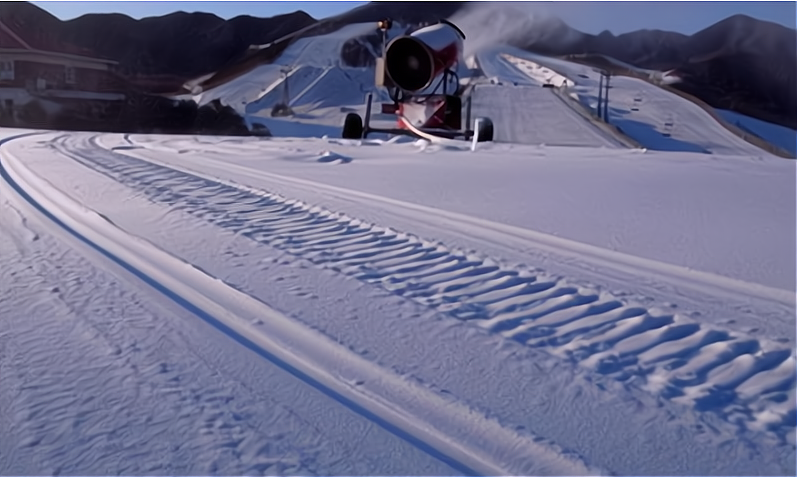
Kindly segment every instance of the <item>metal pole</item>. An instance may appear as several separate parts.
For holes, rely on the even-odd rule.
[[[286,108],[289,104],[290,99],[289,90],[289,78],[290,68],[283,68],[281,71],[284,77],[283,85],[284,83],[283,98]]]
[[[479,139],[479,132],[481,120],[481,118],[478,118],[475,120],[474,131],[472,138],[471,147],[471,151],[475,151],[477,143],[478,143]]]
[[[598,118],[602,118],[603,90],[603,81],[604,77],[603,72],[600,72],[599,91],[597,111]]]
[[[473,91],[471,91],[467,98],[466,115],[466,119],[465,126],[466,130],[471,127],[471,121],[472,103],[472,99]]]
[[[370,127],[371,113],[373,94],[369,93],[367,96],[367,100],[366,111],[365,115],[362,135],[362,139],[365,139],[370,131]]]
[[[604,110],[604,118],[605,122],[609,123],[609,99],[610,79],[611,75],[607,74],[605,83],[606,87],[606,92],[604,96],[605,103]]]

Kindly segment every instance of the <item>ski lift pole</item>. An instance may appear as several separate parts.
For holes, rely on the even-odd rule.
[[[603,100],[603,83],[604,75],[602,71],[597,71],[600,73],[599,88],[599,92],[597,110],[597,114],[598,118],[603,118],[602,112]]]
[[[466,121],[465,123],[469,128],[471,124],[472,110],[472,103],[473,91],[471,91],[467,98],[466,113]]]
[[[609,124],[609,99],[610,79],[611,75],[607,74],[605,83],[606,91],[604,97],[605,104],[604,107],[604,121]]]
[[[283,101],[286,107],[289,105],[290,98],[289,91],[289,74],[292,68],[286,67],[281,69],[281,74],[282,72],[284,78],[283,82],[284,86],[283,91]]]

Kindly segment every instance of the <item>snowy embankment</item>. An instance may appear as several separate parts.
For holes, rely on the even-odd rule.
[[[215,100],[219,100],[222,104],[230,106],[240,113],[244,113],[248,104],[256,101],[265,94],[275,88],[281,83],[283,74],[279,65],[266,64],[259,66],[248,73],[215,88],[195,94],[191,98],[201,106]]]
[[[280,316],[242,324],[257,345],[260,332],[295,353],[317,357],[328,349],[348,358],[317,362],[305,374],[343,366],[322,385],[350,396],[370,396],[396,384],[387,408],[355,413],[431,455],[469,469],[497,461],[519,473],[581,473],[594,470],[618,473],[793,473],[794,417],[793,293],[793,249],[783,237],[794,208],[781,199],[793,189],[791,162],[688,155],[486,145],[475,154],[448,147],[333,140],[191,138],[54,135],[12,142],[2,148],[9,163],[52,182],[52,187],[108,218],[119,231],[132,231],[170,256],[190,264],[217,279],[199,298],[238,296],[225,312],[266,303]],[[204,286],[197,270],[188,266],[174,286],[191,295]],[[442,421],[436,429],[414,428],[415,419],[392,421],[396,413]],[[682,178],[690,177],[703,187],[683,188]],[[305,326],[316,330],[280,335],[283,331]],[[378,376],[360,378],[361,369],[377,369]],[[181,268],[155,268],[154,273],[170,274]],[[302,341],[318,332],[319,345]],[[484,451],[456,454],[471,445]],[[120,254],[136,250],[122,243]],[[682,194],[667,194],[678,183]],[[728,453],[726,443],[744,451]],[[735,221],[721,214],[733,209]],[[316,461],[321,473],[329,462]],[[458,422],[460,408],[469,418]],[[413,400],[401,401],[408,389]]]
[[[797,155],[797,131],[783,126],[766,122],[728,110],[717,110],[717,113],[727,121],[743,130],[760,138],[784,150],[789,152],[793,155]]]

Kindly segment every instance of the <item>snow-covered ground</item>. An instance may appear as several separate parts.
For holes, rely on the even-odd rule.
[[[576,109],[567,94],[593,108],[598,80],[588,68],[504,49],[482,51],[476,59],[490,80],[475,87],[474,114],[493,118],[498,142],[477,144],[396,139],[341,140],[339,123],[348,111],[363,111],[373,70],[344,68],[328,60],[356,30],[295,44],[278,63],[295,64],[288,78],[295,117],[270,118],[270,110],[282,96],[278,65],[259,68],[196,99],[219,98],[271,129],[273,138],[246,138],[0,131],[0,474],[34,474],[567,475],[795,475],[797,367],[795,348],[795,163],[772,156],[737,138],[692,104],[644,82],[613,80],[611,121],[649,149],[632,149]],[[540,87],[551,80],[566,91]]]
[[[3,188],[0,201],[0,422],[4,433],[0,443],[0,473],[6,475],[155,474],[186,475],[195,474],[298,475],[363,473],[390,474],[409,472],[430,475],[462,474],[462,470],[452,467],[336,401],[322,389],[298,378],[285,366],[259,355],[205,322],[191,308],[135,278],[125,266],[107,259],[90,246],[59,228]]]
[[[482,474],[778,474],[794,472],[794,208],[784,197],[794,193],[794,164],[783,160],[630,151],[495,144],[476,149],[333,139],[245,139],[69,134],[54,133],[16,139],[2,145],[3,248],[3,374],[17,383],[2,389],[0,419],[12,433],[1,452],[6,472],[207,472]]]

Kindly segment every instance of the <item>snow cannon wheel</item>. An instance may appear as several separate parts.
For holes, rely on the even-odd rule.
[[[478,119],[475,132],[477,135],[477,142],[492,142],[494,139],[494,127],[493,123],[491,119],[482,117]]]
[[[342,138],[347,139],[361,139],[363,134],[363,120],[357,113],[348,113],[345,117],[342,134]]]
[[[293,116],[294,112],[290,106],[285,103],[278,103],[272,108],[271,115],[273,117],[284,117]]]

